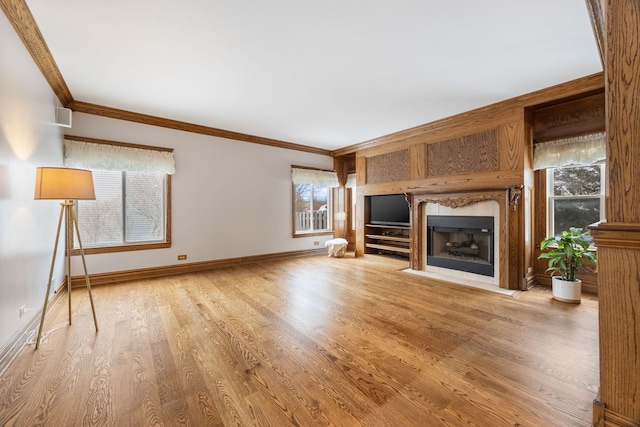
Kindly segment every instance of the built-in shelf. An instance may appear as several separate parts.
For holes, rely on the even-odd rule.
[[[409,226],[389,225],[367,224],[365,230],[365,247],[368,253],[393,254],[402,254],[405,256],[411,254],[411,230]]]

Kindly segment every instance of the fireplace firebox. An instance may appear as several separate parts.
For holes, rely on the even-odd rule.
[[[427,265],[440,267],[494,277],[494,218],[486,216],[471,216],[427,215]]]

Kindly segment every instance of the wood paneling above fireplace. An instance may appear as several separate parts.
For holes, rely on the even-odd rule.
[[[498,145],[497,130],[491,130],[477,133],[462,137],[451,139],[430,144],[426,144],[427,156],[427,166],[426,171],[428,177],[475,172],[484,171],[493,171],[498,170]]]
[[[405,149],[389,153],[374,156],[366,158],[366,171],[367,183],[391,182],[408,180],[410,171],[409,164],[409,150]]]

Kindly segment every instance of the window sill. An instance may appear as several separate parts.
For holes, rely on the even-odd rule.
[[[587,251],[590,252],[597,252],[597,247],[593,245],[590,245]],[[552,244],[548,246],[547,249],[557,249],[557,245],[553,244]],[[538,248],[539,250],[539,245]]]
[[[107,246],[84,248],[84,254],[86,255],[107,253],[126,252],[130,251],[147,250],[167,248],[171,248],[171,242],[163,242],[159,243],[148,243],[128,245]],[[70,251],[70,256],[75,256],[80,255],[80,248],[75,248]]]
[[[316,236],[332,235],[334,233],[333,229],[328,231],[319,231],[304,233],[294,233],[292,237],[295,238],[300,238]]]

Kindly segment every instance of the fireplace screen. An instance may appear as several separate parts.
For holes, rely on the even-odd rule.
[[[494,217],[470,216],[436,216],[428,215],[427,220],[427,265],[446,268],[489,276],[494,276]]]

